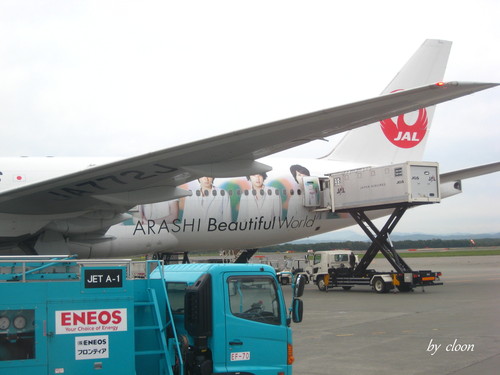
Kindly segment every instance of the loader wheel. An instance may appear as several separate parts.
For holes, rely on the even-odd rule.
[[[386,293],[387,291],[387,289],[386,284],[382,278],[376,278],[373,283],[373,287],[376,292],[379,293]]]
[[[320,278],[317,282],[318,289],[321,291],[326,291],[327,289],[327,287],[325,283],[324,278]]]

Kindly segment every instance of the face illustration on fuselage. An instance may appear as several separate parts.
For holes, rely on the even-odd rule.
[[[297,180],[299,184],[303,185],[303,179],[306,175],[307,174],[303,174],[299,172],[296,172],[296,180]]]
[[[252,188],[252,189],[256,190],[260,190],[263,188],[265,179],[264,174],[254,174],[256,175],[252,175],[248,176],[249,181],[251,182]]]
[[[203,191],[207,190],[210,191],[211,191],[213,187],[213,183],[214,179],[213,177],[202,177],[198,179],[198,181],[200,185],[200,189]]]
[[[184,249],[186,244],[197,243],[199,247],[208,246],[210,241],[230,243],[234,248],[241,247],[240,243],[250,243],[258,238],[264,243],[271,243],[291,236],[299,236],[318,234],[324,230],[331,230],[327,222],[333,223],[334,219],[347,218],[346,214],[341,215],[331,212],[316,212],[314,208],[304,207],[303,177],[310,176],[309,170],[293,163],[293,173],[283,172],[290,168],[290,164],[283,169],[283,160],[272,172],[233,178],[216,178],[217,184],[209,191],[210,185],[214,180],[208,177],[204,177],[179,187],[191,191],[192,195],[178,200],[179,210],[178,217],[169,223],[150,216],[147,221],[142,221],[136,216],[133,222],[127,222],[128,231],[136,238],[145,236],[160,237],[167,234],[175,238],[177,247]],[[200,194],[200,187],[208,188],[206,193]],[[309,161],[324,168],[325,163]],[[159,217],[165,217],[166,213],[157,211]],[[203,243],[199,242],[203,236]]]

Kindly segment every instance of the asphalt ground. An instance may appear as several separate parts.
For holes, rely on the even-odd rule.
[[[415,270],[429,269],[442,272],[444,285],[417,289],[413,292],[377,294],[368,287],[355,287],[349,291],[335,288],[325,292],[320,292],[314,284],[307,284],[303,298],[305,305],[303,323],[293,324],[295,361],[294,374],[305,375],[328,374],[388,374],[392,373],[415,374],[499,374],[500,368],[500,256],[476,256],[472,257],[426,258],[407,259],[407,263]],[[389,270],[390,266],[385,259],[376,259],[370,267],[379,270]],[[290,287],[283,286],[287,300],[291,298]]]

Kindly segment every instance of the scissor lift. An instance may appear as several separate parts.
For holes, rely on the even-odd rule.
[[[444,284],[438,281],[442,272],[434,272],[430,270],[425,270],[413,271],[395,249],[390,238],[390,234],[411,204],[403,204],[394,208],[393,212],[383,227],[379,230],[369,218],[364,210],[357,209],[348,211],[372,242],[365,254],[354,269],[349,269],[348,277],[344,271],[344,277],[336,277],[337,271],[332,269],[330,273],[330,283],[336,283],[340,286],[345,283],[352,285],[371,285],[375,291],[382,293],[386,292],[396,287],[400,291],[405,292],[410,291],[417,287],[433,286]],[[387,272],[378,272],[368,268],[375,257],[380,251],[392,266],[395,271]]]
[[[408,208],[418,205],[440,203],[438,163],[418,162],[408,162],[401,164],[372,168],[365,168],[328,175],[326,195],[322,200],[328,203],[329,208],[335,212],[348,212],[367,235],[372,242],[359,263],[353,268],[333,268],[329,270],[328,277],[324,284],[330,288],[340,286],[347,289],[355,285],[370,285],[378,292],[385,292],[396,287],[401,291],[409,291],[418,286],[443,285],[439,280],[441,273],[428,270],[414,271],[396,251],[390,239],[390,235]],[[393,267],[392,272],[378,272],[368,268],[375,257],[380,251]],[[387,210],[390,215],[383,227],[379,230],[366,213],[375,210]]]

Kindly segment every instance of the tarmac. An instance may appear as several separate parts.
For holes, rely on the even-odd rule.
[[[500,256],[477,256],[471,257],[419,258],[407,259],[408,264],[415,270],[429,269],[442,272],[444,285],[415,289],[414,292],[377,294],[368,287],[357,286],[349,291],[337,288],[321,293],[314,284],[307,284],[304,295],[304,318],[302,323],[292,324],[294,339],[294,374],[303,375],[330,374],[389,374],[393,373],[414,374],[466,375],[471,374],[499,374],[500,364]],[[386,259],[376,259],[370,267],[380,271],[388,266]],[[290,286],[283,286],[288,302],[291,297]]]

